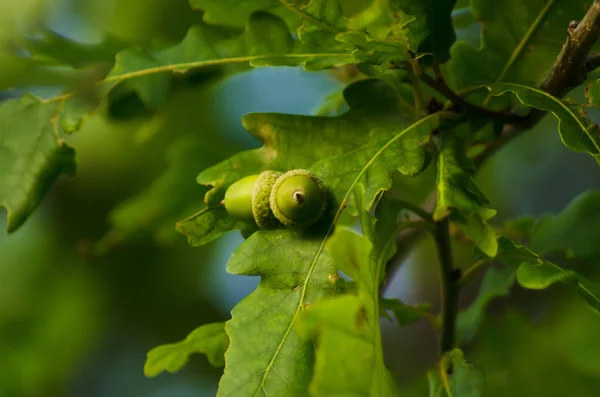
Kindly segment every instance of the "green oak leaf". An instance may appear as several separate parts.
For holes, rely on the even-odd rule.
[[[450,48],[454,43],[456,36],[452,21],[451,14],[457,0],[425,0],[421,1],[403,0],[389,0],[389,5],[393,12],[398,13],[399,21],[406,33],[408,47],[413,53],[432,54],[438,62],[444,63],[450,59]]]
[[[502,268],[490,267],[485,276],[479,288],[478,295],[468,308],[459,313],[457,321],[457,337],[460,344],[468,343],[474,338],[483,320],[487,306],[494,298],[507,296],[515,280],[515,274],[513,270],[509,268]]]
[[[515,94],[521,103],[527,106],[551,112],[558,120],[558,127],[561,140],[566,147],[576,152],[582,152],[590,154],[600,165],[600,138],[598,126],[592,123],[587,117],[581,106],[575,105],[571,105],[539,89],[518,84],[501,83],[490,85],[491,95],[502,95],[507,92],[511,92]]]
[[[252,136],[265,143],[262,148],[242,152],[198,174],[197,183],[213,187],[204,198],[209,208],[215,208],[219,206],[226,190],[232,183],[246,176],[259,173],[264,170],[273,170],[286,171],[291,169],[308,168],[320,160],[339,156],[366,145],[369,141],[369,131],[379,126],[395,126],[405,124],[412,110],[404,106],[393,88],[377,79],[366,79],[352,84],[344,90],[344,96],[349,109],[346,113],[335,117],[292,115],[273,113],[253,113],[245,115],[242,119],[242,123]],[[227,231],[225,227],[238,228],[244,225],[232,219],[227,221],[213,215],[226,215],[223,210],[212,209],[179,223],[178,229],[187,236],[192,245],[209,242],[220,234],[206,235],[206,231]],[[359,167],[363,165],[352,158],[353,167]],[[221,227],[214,229],[209,225],[218,221]],[[418,157],[423,149],[419,149],[412,155]]]
[[[358,189],[357,199],[353,200],[355,209],[367,209],[375,200],[375,196],[389,185],[392,172],[397,169],[418,173],[424,161],[417,152],[425,150],[417,143],[426,139],[439,124],[440,114],[436,113],[406,127],[402,127],[394,134],[388,134],[385,142],[381,141],[383,134],[374,133],[377,138],[364,148],[320,161],[310,168],[322,181],[328,190],[328,208],[326,213],[314,227],[306,231],[282,230],[260,230],[250,236],[234,253],[226,269],[232,274],[261,275],[260,286],[233,309],[232,320],[227,323],[226,329],[232,341],[226,355],[226,370],[220,384],[219,395],[268,395],[305,396],[312,373],[314,347],[311,341],[301,342],[294,328],[299,315],[304,309],[322,298],[329,297],[340,291],[340,282],[328,252],[324,249],[353,192]]]
[[[9,233],[16,231],[39,204],[45,192],[60,174],[75,175],[75,151],[59,137],[54,119],[58,108],[57,102],[45,102],[31,95],[27,94],[19,99],[3,101],[0,105],[0,207],[6,208],[8,218],[7,229]]]
[[[148,377],[154,377],[165,371],[175,373],[184,367],[192,354],[201,353],[205,354],[211,365],[221,368],[224,364],[224,355],[229,343],[229,338],[225,331],[225,323],[214,323],[201,326],[192,331],[185,339],[177,343],[158,346],[154,348],[147,353],[147,358],[144,367],[144,374]]]
[[[600,314],[600,283],[591,282],[584,277],[572,270],[566,270],[559,266],[542,258],[534,252],[523,246],[513,242],[505,236],[498,237],[499,250],[496,259],[506,264],[516,271],[517,281],[522,287],[530,289],[545,289],[558,282],[565,284],[574,289],[580,297],[584,299],[594,311]]]
[[[159,107],[166,99],[166,95],[169,88],[170,76],[169,72],[184,72],[190,68],[202,66],[235,65],[244,67],[256,57],[277,56],[293,52],[294,42],[285,24],[277,17],[263,11],[252,14],[243,32],[234,38],[229,31],[204,24],[191,27],[183,40],[172,47],[153,53],[138,49],[128,49],[117,54],[115,64],[105,80],[102,89],[106,91],[113,89],[115,85],[123,81],[130,88],[135,90],[143,102],[151,107]]]
[[[501,2],[485,0],[470,0],[470,13],[481,25],[481,45],[478,49],[465,42],[459,42],[452,48],[450,65],[455,87],[459,90],[485,84],[507,82],[533,86],[538,86],[550,70],[566,38],[566,30],[572,20],[580,20],[594,0],[548,0],[532,1],[510,0]],[[491,96],[479,98],[485,103],[490,102]]]
[[[231,339],[230,346],[225,355],[226,365],[224,374],[220,381],[218,396],[248,396],[265,395],[306,396],[314,359],[314,347],[312,343],[299,337],[293,329],[298,317],[305,307],[325,297],[334,295],[341,287],[341,280],[337,275],[329,254],[324,251],[324,239],[322,235],[307,235],[288,230],[258,231],[252,235],[236,249],[227,265],[228,273],[243,275],[261,275],[259,287],[232,309],[232,319],[226,323],[226,330]]]
[[[495,211],[487,208],[488,200],[477,187],[472,178],[471,173],[474,169],[473,163],[466,156],[459,140],[451,135],[442,134],[440,141],[440,152],[438,158],[437,197],[437,204],[433,215],[435,221],[448,217],[453,222],[461,227],[467,236],[474,242],[477,247],[487,255],[492,257],[496,255],[497,247],[496,236],[494,230],[486,221],[495,215]]]
[[[428,371],[429,393],[429,397],[478,397],[482,395],[486,382],[483,373],[465,360],[463,352],[457,348],[447,354],[447,359],[452,367],[452,374],[448,375],[448,384],[444,386],[444,382],[440,378],[438,368],[432,369]]]
[[[572,200],[566,208],[558,215],[545,215],[536,223],[531,232],[530,246],[534,251],[545,254],[555,251],[564,251],[569,258],[600,258],[600,246],[597,241],[600,234],[600,190],[591,190],[581,194]]]
[[[240,33],[225,28],[201,24],[191,27],[183,40],[173,46],[157,51],[149,51],[137,48],[131,48],[118,52],[113,66],[106,78],[85,89],[97,89],[100,97],[113,93],[134,91],[145,105],[151,108],[157,108],[165,103],[170,90],[172,73],[184,73],[192,69],[209,68],[222,68],[225,75],[244,70],[251,66],[303,66],[309,70],[317,70],[341,66],[350,63],[357,63],[350,53],[324,53],[313,48],[308,49],[292,37],[285,23],[279,17],[260,10],[250,16],[244,30]],[[61,127],[68,133],[74,132],[80,128],[84,121],[98,109],[99,101],[81,101],[72,92],[48,99],[63,104],[58,113]],[[36,78],[46,78],[40,74],[31,73]],[[55,76],[60,70],[49,76],[56,81]]]
[[[379,320],[383,313],[380,308],[379,286],[381,282],[385,266],[393,251],[389,243],[396,238],[398,226],[398,212],[400,208],[396,206],[396,214],[389,220],[380,222],[365,211],[360,212],[364,236],[360,236],[354,232],[347,229],[338,228],[327,241],[326,250],[330,253],[336,268],[354,280],[355,294],[344,295],[318,302],[308,307],[296,325],[297,332],[306,337],[317,337],[317,350],[314,374],[309,389],[312,396],[344,395],[350,392],[356,396],[393,396],[398,394],[384,364]],[[364,194],[362,185],[356,185],[357,201],[361,201]],[[348,354],[360,358],[360,360],[348,360]],[[414,316],[408,320],[415,321],[422,316]],[[393,223],[396,227],[390,227],[387,223]]]
[[[323,160],[309,168],[318,175],[328,189],[352,215],[356,215],[361,206],[357,206],[355,199],[350,193],[356,185],[363,185],[362,209],[370,209],[381,192],[391,189],[391,179],[393,172],[397,171],[406,176],[414,176],[422,172],[426,165],[426,154],[425,149],[432,132],[439,127],[442,113],[436,113],[423,118],[412,124],[405,123],[392,128],[383,128],[371,130],[369,144],[342,155]]]

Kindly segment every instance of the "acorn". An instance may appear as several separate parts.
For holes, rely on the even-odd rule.
[[[275,171],[265,171],[258,175],[247,176],[234,183],[227,189],[223,203],[229,215],[248,223],[255,224],[262,229],[274,229],[282,225],[294,228],[307,228],[314,224],[323,214],[327,206],[326,193],[325,187],[317,177],[308,170],[293,170],[283,174]]]
[[[310,171],[301,169],[297,169],[285,173],[277,179],[271,191],[270,200],[270,206],[274,215],[280,222],[289,227],[296,228],[308,228],[318,221],[324,213],[327,206],[327,196],[325,187],[319,179]]]
[[[248,176],[241,179],[234,183],[227,189],[223,203],[229,215],[245,222],[254,224],[263,229],[272,229],[277,227],[279,223],[270,208],[270,195],[272,187],[276,180],[281,174],[280,172],[270,171],[265,171],[260,174]]]

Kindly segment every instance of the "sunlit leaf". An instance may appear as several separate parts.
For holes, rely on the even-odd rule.
[[[331,261],[329,254],[323,251],[322,235],[310,237],[288,230],[258,231],[248,238],[234,253],[227,265],[227,272],[242,275],[261,275],[261,281],[258,288],[234,307],[231,320],[227,322],[226,329],[231,338],[230,346],[225,355],[226,363],[225,373],[220,382],[218,395],[254,396],[262,393],[289,396],[305,396],[312,373],[314,350],[312,342],[301,339],[292,329],[298,316],[305,307],[324,297],[332,295],[341,285]]]
[[[30,95],[26,95],[20,99],[3,101],[0,105],[0,207],[6,208],[8,215],[7,232],[14,232],[24,223],[26,219],[39,204],[44,194],[58,176],[63,173],[70,175],[75,174],[75,151],[58,136],[53,120],[57,109],[57,102],[44,102]]]
[[[379,319],[383,314],[380,308],[379,288],[383,271],[392,251],[389,247],[389,240],[393,241],[397,235],[399,206],[394,217],[381,223],[365,212],[361,212],[361,222],[365,236],[361,236],[347,229],[337,229],[327,242],[326,248],[332,256],[335,267],[353,279],[356,295],[344,295],[317,303],[308,307],[298,322],[296,328],[301,335],[317,336],[317,350],[314,374],[310,387],[311,395],[318,396],[343,395],[350,393],[357,396],[393,396],[397,394],[396,388],[384,364]],[[389,301],[395,303],[392,308],[398,309],[399,321],[414,322],[424,315],[414,310],[411,317],[406,315],[407,307],[399,308],[399,301]],[[364,194],[359,187],[357,193],[359,203]],[[348,360],[349,355],[361,358],[358,360]],[[390,227],[384,223],[393,223],[396,227]],[[358,207],[365,206],[361,202]]]
[[[156,347],[148,352],[146,361],[144,367],[144,374],[148,377],[153,377],[165,371],[172,373],[176,372],[183,368],[187,363],[190,355],[200,353],[205,354],[212,366],[220,367],[224,365],[224,355],[229,343],[228,335],[225,332],[225,323],[215,323],[201,326],[194,330],[183,340],[177,343],[164,345]]]
[[[265,143],[262,148],[240,153],[202,172],[197,179],[200,184],[213,186],[204,199],[209,207],[218,207],[228,186],[245,176],[259,173],[267,169],[283,171],[301,168],[308,168],[320,160],[341,155],[361,147],[369,142],[369,131],[375,127],[404,125],[411,110],[406,108],[399,113],[403,106],[392,87],[376,79],[369,79],[352,84],[345,89],[344,96],[349,108],[347,112],[339,116],[333,117],[293,115],[272,113],[253,113],[245,115],[242,120],[244,127],[255,137]],[[226,216],[224,211],[201,212],[198,216],[179,223],[179,230],[190,237],[190,242],[194,245],[211,241],[217,234],[205,239],[203,235],[208,230],[214,231],[210,226],[211,222],[220,222],[220,225],[239,228],[241,224],[233,220],[221,222],[215,214]],[[338,166],[352,162],[352,167],[362,167],[362,163],[355,156],[368,156],[380,147],[375,144],[351,155],[348,160],[340,159]],[[422,145],[428,140],[422,137],[420,146],[417,138],[412,143],[417,150],[413,153],[407,150],[408,154],[415,157],[415,161],[422,163]],[[334,172],[350,176],[349,169],[345,170],[340,168]],[[385,171],[383,184],[389,185],[389,177]],[[325,177],[327,170],[321,171],[315,169],[318,175]],[[378,135],[382,139],[390,133]],[[228,231],[220,227],[216,230]],[[334,161],[330,166],[337,166]]]
[[[440,114],[433,114],[411,125],[401,127],[393,134],[389,131],[372,134],[370,144],[360,149],[322,160],[309,168],[320,178],[329,192],[327,212],[315,226],[304,232],[289,230],[259,231],[250,236],[236,251],[228,264],[228,271],[235,274],[260,275],[261,281],[258,288],[233,309],[231,321],[226,324],[232,342],[226,354],[226,369],[218,391],[223,394],[254,395],[260,393],[292,396],[305,396],[312,371],[314,347],[311,341],[301,342],[293,329],[301,311],[321,298],[333,295],[339,288],[339,280],[329,254],[324,248],[341,214],[349,203],[353,192],[358,188],[357,199],[352,200],[354,211],[372,206],[377,194],[389,186],[392,172],[398,169],[407,173],[417,173],[423,168],[422,148],[417,142],[426,140],[439,123]],[[267,333],[263,325],[269,324]],[[215,168],[212,173],[218,175]]]

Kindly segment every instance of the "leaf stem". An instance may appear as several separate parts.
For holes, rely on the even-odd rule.
[[[441,335],[439,349],[440,356],[443,357],[445,353],[453,349],[455,342],[455,332],[458,307],[458,297],[460,289],[459,282],[460,275],[453,265],[453,261],[448,218],[445,218],[438,222],[434,236],[437,248],[440,265],[441,292],[442,310],[442,320]]]
[[[399,199],[395,199],[393,200],[402,205],[405,208],[417,215],[422,219],[430,224],[434,224],[434,222],[432,214],[421,207],[405,200]]]
[[[464,271],[458,282],[460,288],[462,288],[469,284],[490,262],[490,259],[483,259],[476,262],[470,267]]]

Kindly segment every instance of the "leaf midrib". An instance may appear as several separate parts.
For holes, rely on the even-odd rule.
[[[264,372],[261,382],[253,397],[257,397],[264,388],[265,383],[270,371],[273,367],[276,360],[287,338],[291,331],[300,312],[303,307],[309,281],[327,241],[345,208],[348,199],[355,186],[364,174],[373,163],[390,145],[410,131],[425,122],[439,116],[439,113],[435,113],[419,120],[397,134],[378,150],[365,165],[361,170],[348,189],[336,212],[333,220],[318,249],[310,265],[306,276],[304,280],[300,299],[293,317],[281,341],[278,345],[273,356]]]
[[[256,60],[274,58],[304,58],[339,57],[346,57],[350,55],[346,53],[300,53],[298,54],[262,55],[238,57],[233,57],[199,61],[163,65],[155,67],[137,70],[136,71],[109,76],[95,84],[100,86],[106,83],[113,82],[121,82],[125,80],[157,73],[174,72],[180,69],[183,71],[190,69],[198,69],[200,68],[226,64],[249,63]],[[41,100],[43,103],[59,101],[63,101],[74,95],[76,92],[70,92],[65,94]]]

